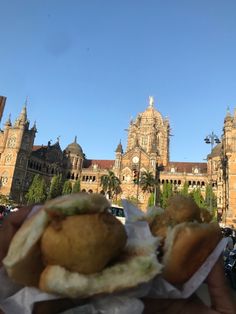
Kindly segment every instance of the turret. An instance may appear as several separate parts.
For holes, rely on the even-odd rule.
[[[120,169],[121,163],[123,152],[123,148],[121,142],[122,141],[120,141],[115,151],[116,155],[115,160],[115,166],[114,166],[116,170],[119,170]]]

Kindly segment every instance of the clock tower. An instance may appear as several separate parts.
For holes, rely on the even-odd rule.
[[[128,197],[138,198],[141,203],[147,203],[146,196],[138,186],[134,188],[134,182],[137,182],[137,176],[146,171],[152,172],[155,178],[157,174],[156,172],[158,166],[167,166],[169,159],[169,132],[170,128],[168,119],[164,119],[159,111],[156,110],[154,106],[154,98],[150,95],[147,109],[143,112],[137,115],[136,119],[130,121],[130,124],[128,130],[128,134],[127,147],[124,153],[119,149],[116,150],[116,159],[114,169],[114,171],[121,181],[122,194],[122,198],[130,198]]]

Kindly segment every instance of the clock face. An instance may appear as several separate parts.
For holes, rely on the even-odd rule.
[[[138,156],[134,156],[132,160],[134,164],[135,163],[138,163],[139,161],[139,160]]]

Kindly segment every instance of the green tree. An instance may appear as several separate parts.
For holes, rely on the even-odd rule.
[[[108,170],[108,174],[101,177],[101,180],[100,184],[105,192],[106,193],[108,193],[109,199],[113,199],[113,197],[118,195],[121,191],[121,186],[120,188],[121,183],[119,179],[112,171]]]
[[[8,196],[1,194],[0,195],[0,204],[3,205],[12,205],[14,204],[13,200],[10,199],[9,196]]]
[[[154,205],[155,201],[155,197],[154,193],[151,193],[148,200],[148,207],[154,206],[155,204]]]
[[[162,208],[166,208],[167,206],[168,200],[173,194],[173,188],[171,183],[169,182],[164,182],[162,191],[160,197],[160,205]]]
[[[66,180],[63,185],[62,194],[63,195],[71,194],[72,190],[72,186],[71,181],[67,180]]]
[[[62,175],[60,174],[53,177],[51,181],[48,197],[48,199],[52,199],[57,197],[58,196],[62,195],[63,185]]]
[[[201,190],[198,186],[198,188],[195,188],[190,194],[193,199],[198,206],[200,207],[204,207],[204,199],[201,192]]]
[[[188,190],[189,186],[188,188],[188,183],[189,182],[185,181],[183,186],[179,193],[180,194],[184,196],[188,196],[189,194]]]
[[[81,189],[80,180],[76,180],[76,181],[73,186],[72,191],[72,193],[76,193],[80,192]]]
[[[210,211],[212,210],[212,213],[214,218],[217,212],[217,198],[213,191],[212,187],[209,183],[206,187],[205,197],[204,206],[204,207]]]
[[[150,171],[145,171],[141,173],[141,177],[139,181],[139,184],[143,192],[153,193],[157,184],[157,181],[154,176],[152,172]]]
[[[27,193],[26,192],[25,198],[28,204],[30,204],[41,203],[45,201],[47,197],[47,186],[45,181],[43,177],[38,174],[36,175],[35,175]]]

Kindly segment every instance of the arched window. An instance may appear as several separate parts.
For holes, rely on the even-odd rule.
[[[16,143],[16,137],[12,136],[13,137],[10,137],[8,141],[8,145],[6,145],[10,148],[11,148],[15,147]]]
[[[7,184],[8,180],[8,173],[7,172],[3,172],[2,176],[1,177],[1,183],[3,186]]]

